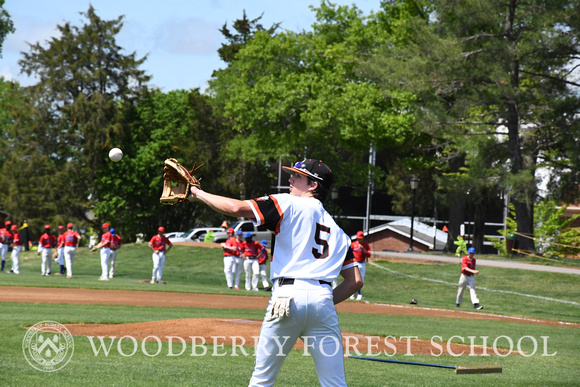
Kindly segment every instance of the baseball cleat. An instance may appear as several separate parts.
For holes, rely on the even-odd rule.
[[[155,279],[151,279],[150,283],[153,284],[155,284]]]
[[[97,280],[102,281],[107,281],[110,280],[106,277],[102,276]]]
[[[456,307],[458,307],[459,309],[460,305],[459,302],[458,304],[457,302]]]
[[[362,300],[362,296],[363,295],[359,294],[356,296],[356,300]]]
[[[474,304],[474,308],[477,310],[479,310],[483,309],[483,306],[482,306],[478,304]]]

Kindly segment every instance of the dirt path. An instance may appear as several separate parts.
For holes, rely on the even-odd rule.
[[[2,295],[0,302],[52,303],[150,306],[240,309],[260,309],[265,311],[269,298],[255,296],[178,293],[147,291],[132,291],[89,289],[77,289],[0,286]],[[479,319],[556,326],[564,326],[580,328],[580,323],[570,323],[523,317],[499,315],[481,312],[430,308],[415,306],[380,304],[347,301],[338,305],[336,310],[341,313],[426,316],[435,317]]]

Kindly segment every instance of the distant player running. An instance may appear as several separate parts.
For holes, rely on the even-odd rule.
[[[362,287],[363,283],[359,270],[355,265],[349,238],[337,225],[321,204],[327,198],[333,179],[332,171],[321,161],[309,159],[297,163],[292,167],[283,167],[290,175],[290,194],[276,194],[252,200],[242,201],[208,193],[195,186],[191,187],[188,201],[201,201],[217,212],[230,216],[250,218],[256,225],[264,225],[277,234],[271,266],[271,279],[274,285],[268,309],[261,329],[253,374],[250,382],[251,386],[273,385],[284,360],[299,337],[309,347],[322,386],[346,386],[341,334],[335,304],[343,301]],[[345,280],[333,290],[331,283],[340,273]]]

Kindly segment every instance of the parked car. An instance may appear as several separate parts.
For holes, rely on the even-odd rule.
[[[168,239],[179,237],[183,235],[185,233],[183,232],[169,232],[164,234]]]
[[[244,220],[235,223],[230,227],[234,229],[235,234],[240,229],[244,234],[247,232],[252,232],[254,236],[253,240],[258,241],[267,240],[268,244],[271,246],[272,237],[273,233],[264,226],[256,226],[249,220]],[[222,232],[214,232],[214,236],[213,241],[216,243],[221,243],[227,241],[227,233],[225,230]]]
[[[208,232],[213,231],[214,233],[219,232],[227,232],[223,227],[209,227],[207,228],[195,228],[188,231],[182,235],[178,237],[170,238],[169,239],[172,243],[189,242],[199,242],[204,241],[205,236]]]

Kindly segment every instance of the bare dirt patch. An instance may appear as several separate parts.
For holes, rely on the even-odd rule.
[[[261,321],[244,319],[209,319],[191,318],[149,322],[118,324],[70,324],[66,326],[73,335],[88,336],[109,338],[114,337],[118,339],[125,336],[130,336],[139,341],[150,340],[172,341],[176,343],[184,343],[191,346],[203,344],[216,345],[255,346],[260,331]],[[429,341],[401,338],[389,338],[374,336],[370,336],[349,332],[342,332],[344,350],[352,354],[372,354],[385,353],[392,354],[399,353],[435,355],[446,354],[450,351],[454,354],[462,353],[479,355],[483,353],[483,347],[458,344],[437,342],[434,344]],[[305,345],[299,339],[293,348],[303,350]],[[486,348],[486,353],[493,353],[494,348]]]

